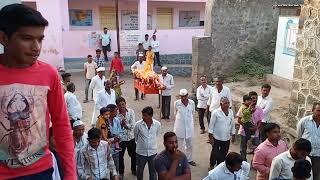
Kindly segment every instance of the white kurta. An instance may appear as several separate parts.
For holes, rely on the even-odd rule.
[[[115,91],[112,89],[110,89],[110,93],[111,92],[109,95],[105,89],[104,89],[100,91],[99,91],[97,95],[96,105],[95,103],[97,110],[98,108],[99,112],[102,107],[106,107],[107,105],[112,104],[116,105],[116,98]]]
[[[172,94],[172,90],[174,87],[174,83],[173,76],[167,73],[167,74],[164,78],[161,74],[159,77],[159,79],[160,83],[164,85],[165,87],[166,85],[166,89],[164,90],[162,90],[162,96],[171,96]]]
[[[89,88],[91,90],[88,92],[93,92],[93,99],[95,104],[96,104],[97,97],[97,93],[102,90],[104,89],[105,76],[101,76],[103,77],[101,78],[97,75],[92,78]],[[97,115],[100,113],[97,114],[97,110],[95,105],[93,111],[91,123],[92,125],[94,125],[97,119]],[[89,97],[91,96],[89,93]],[[92,124],[93,123],[94,121],[94,124]]]
[[[104,89],[104,83],[106,79],[105,80],[105,76],[104,76],[101,78],[97,75],[93,77],[90,84],[89,89],[91,89],[93,92],[93,99],[96,103],[97,95],[97,93],[102,90]],[[89,92],[91,92],[90,90]]]
[[[175,101],[174,106],[174,112],[176,116],[175,122],[174,125],[174,131],[179,138],[185,138],[185,139],[189,138],[194,137],[194,125],[193,114],[195,111],[195,105],[194,101],[189,99],[188,101],[188,105],[186,106],[179,100]]]
[[[103,89],[97,93],[97,98],[95,102],[95,110],[92,119],[91,124],[94,125],[96,124],[97,118],[98,117],[100,113],[100,109],[103,107],[105,107],[110,104],[115,104],[116,106],[116,97],[115,92],[112,88],[110,91],[112,92],[109,94],[107,93],[105,89]]]

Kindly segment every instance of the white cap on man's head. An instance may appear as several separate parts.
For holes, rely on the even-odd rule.
[[[100,67],[95,70],[98,72],[100,72],[105,71],[105,67]]]
[[[73,124],[73,128],[75,128],[75,127],[84,125],[84,123],[80,120],[76,120]]]
[[[179,95],[182,96],[186,96],[188,93],[187,89],[180,89]]]
[[[169,69],[165,66],[162,66],[161,69],[163,71]]]

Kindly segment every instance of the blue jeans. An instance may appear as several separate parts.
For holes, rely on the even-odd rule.
[[[157,176],[156,171],[154,165],[154,159],[156,155],[157,154],[150,156],[144,156],[137,154],[136,153],[137,159],[136,157],[137,165],[137,180],[143,180],[143,176],[144,168],[146,164],[147,163],[148,163],[149,175],[149,180],[157,180]]]
[[[40,172],[36,174],[29,175],[15,178],[12,179],[14,180],[53,180],[52,177],[52,175],[54,170],[55,169],[51,168],[50,169]]]

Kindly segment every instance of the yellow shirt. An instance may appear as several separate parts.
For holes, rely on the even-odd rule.
[[[145,73],[146,72],[151,71],[153,71],[154,57],[154,52],[152,51],[147,51],[146,54],[146,64],[144,68]]]
[[[107,126],[105,118],[103,116],[99,115],[98,118],[97,122],[96,123],[96,128],[100,129],[102,134],[102,138],[103,140],[107,140],[108,138],[108,126]],[[102,126],[106,127],[106,129],[101,129]]]

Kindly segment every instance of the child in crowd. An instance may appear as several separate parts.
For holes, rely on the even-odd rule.
[[[110,172],[114,176],[114,180],[119,180],[114,161],[111,155],[111,151],[110,146],[106,141],[101,140],[101,130],[97,128],[93,128],[88,131],[88,139],[89,143],[80,151],[80,162],[78,165],[78,172],[82,180],[83,179],[99,180],[102,179],[110,179]]]
[[[112,70],[115,70],[116,75],[119,82],[119,80],[120,74],[124,72],[124,67],[122,61],[121,57],[120,59],[120,54],[118,52],[114,52],[114,57],[111,62],[110,69],[110,75],[112,72]]]
[[[254,125],[251,120],[252,114],[252,106],[255,106],[252,103],[251,97],[248,95],[244,95],[243,98],[243,102],[240,108],[238,116],[238,122],[243,126],[245,133],[245,135],[251,139],[254,137],[255,131],[252,130],[253,127],[254,129]]]
[[[108,132],[109,134],[108,125],[108,120],[110,116],[110,109],[106,108],[108,107],[104,107],[100,109],[100,116],[99,114],[98,119],[96,123],[96,128],[100,129],[102,134],[102,140],[107,141],[108,141]]]
[[[148,50],[146,53],[146,64],[144,68],[145,73],[146,72],[153,71],[154,57],[154,53],[151,46],[150,47],[149,45]]]
[[[118,111],[117,106],[113,104],[109,104],[107,107],[110,111],[109,117],[107,122],[108,128],[108,141],[111,142],[111,151],[114,162],[115,163],[117,172],[119,171],[119,153],[121,150],[119,143],[120,143],[120,137],[122,133],[121,122],[121,120],[117,117]]]
[[[120,97],[122,95],[121,86],[122,85],[126,82],[123,80],[119,80],[119,79],[116,74],[116,70],[115,72],[114,68],[111,72],[110,76],[110,80],[112,84],[112,89],[114,89],[116,96],[116,97]]]
[[[145,57],[145,49],[143,48],[143,44],[141,43],[138,44],[138,49],[136,50],[137,60],[138,61],[139,61],[139,57],[141,56]]]

